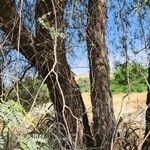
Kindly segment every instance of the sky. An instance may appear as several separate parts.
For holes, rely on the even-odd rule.
[[[135,10],[135,5],[132,5],[133,1],[134,0],[128,0],[128,6],[124,8],[125,14],[123,18],[126,26],[126,33],[128,37],[128,54],[130,62],[134,61],[137,62],[141,63],[145,66],[147,66],[148,59],[146,49],[136,54],[135,55],[134,51],[138,51],[144,47],[145,45],[144,38],[146,39],[150,34],[150,10],[147,9],[147,14],[144,13],[144,11],[140,11],[143,18],[141,21],[144,29],[144,33],[142,33],[139,21],[139,17]],[[120,7],[124,6],[123,5],[123,1],[117,0],[108,0],[108,10],[107,17],[108,15],[107,24],[106,41],[106,45],[108,49],[109,57],[109,62],[111,70],[112,72],[114,68],[114,64],[117,62],[121,62],[121,63],[125,62],[125,58],[123,54],[124,53],[124,49],[122,47],[121,40],[123,31],[122,31],[121,27],[118,26],[119,25],[121,26],[121,22],[119,17],[119,13]],[[71,56],[68,57],[69,62],[73,70],[76,74],[84,74],[89,72],[88,66],[87,53],[87,48],[86,41],[78,42],[79,38],[76,33],[77,31],[73,30],[74,35],[71,35],[75,37],[71,42],[72,45],[76,45],[74,48],[73,52],[76,54],[77,58],[75,59]],[[83,8],[85,6],[81,6],[84,13],[87,13],[87,8]],[[84,26],[83,33],[85,35],[86,26]],[[72,23],[76,23],[73,18],[71,22],[70,20],[70,24]],[[86,20],[87,18],[85,16],[84,20],[85,19],[84,23],[86,24]],[[69,9],[68,11],[67,9],[68,13],[69,15]],[[85,39],[87,37],[84,35]],[[141,35],[144,34],[144,36]]]
[[[70,27],[65,30],[67,37],[66,48],[68,52],[67,55],[68,61],[73,71],[76,75],[85,74],[89,73],[87,54],[86,33],[87,15],[84,14],[88,14],[87,9],[87,5],[88,1],[86,0],[85,0],[84,5],[81,5],[78,0],[75,0],[75,2],[74,6],[77,6],[73,9],[69,9],[72,7],[68,4],[66,7],[65,13],[69,26]],[[128,5],[125,9],[126,16],[123,18],[129,20],[124,20],[128,23],[127,27],[126,32],[128,36],[128,50],[130,61],[134,60],[139,62],[145,65],[147,65],[147,54],[145,50],[135,55],[132,51],[137,51],[143,48],[145,43],[143,39],[148,37],[150,30],[149,31],[150,21],[150,13],[148,13],[149,15],[144,14],[144,10],[143,13],[141,10],[141,15],[143,15],[142,23],[144,27],[144,37],[141,37],[142,33],[141,28],[139,28],[140,24],[139,23],[139,18],[132,9],[134,8],[130,6],[130,2],[131,4],[133,0],[128,0]],[[109,61],[111,70],[113,70],[115,62],[119,61],[120,62],[124,62],[125,58],[122,53],[123,49],[121,43],[122,28],[119,28],[118,23],[120,26],[119,14],[119,10],[122,5],[123,1],[117,0],[108,0],[108,11],[107,15],[108,17],[107,21],[106,44],[108,49],[109,55]],[[23,5],[23,16],[25,16],[23,22],[27,29],[32,32],[35,37],[36,34],[36,22],[33,18],[35,17],[35,13],[30,13],[35,11],[35,6],[36,0],[28,0],[26,1],[26,5]],[[82,27],[79,31],[76,27],[76,29],[73,29],[74,25]],[[19,9],[19,0],[16,0],[16,5]],[[81,15],[73,15],[77,12]],[[78,12],[79,8],[81,12]],[[82,17],[82,21],[80,21],[81,19]]]

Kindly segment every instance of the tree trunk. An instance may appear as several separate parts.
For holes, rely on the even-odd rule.
[[[146,138],[147,134],[150,134],[150,88],[148,85],[147,92],[147,99],[146,103],[148,107],[146,111],[146,119],[145,117],[146,123],[145,136]],[[144,142],[143,147],[142,145],[142,150],[148,150],[150,147],[150,135],[148,135],[148,136]],[[150,86],[150,64],[149,62],[148,73],[148,83]]]
[[[3,87],[2,74],[2,69],[0,67],[0,103],[3,99]]]
[[[57,38],[57,42],[55,43],[53,38],[52,38],[47,30],[42,28],[38,23],[37,26],[37,34],[34,38],[26,29],[22,24],[21,29],[20,40],[18,44],[19,26],[19,18],[16,12],[15,1],[5,0],[1,0],[0,3],[1,8],[0,11],[0,19],[1,29],[5,32],[12,44],[15,48],[19,47],[19,52],[21,52],[30,63],[39,71],[43,78],[46,78],[46,82],[53,101],[56,112],[56,117],[58,122],[63,125],[64,129],[63,131],[69,142],[68,143],[70,149],[75,149],[75,146],[79,145],[82,146],[84,141],[88,147],[93,146],[88,120],[85,108],[78,85],[76,83],[73,75],[70,70],[69,66],[66,59],[65,40],[61,38]],[[49,12],[52,12],[47,18],[49,25],[56,25],[55,23],[57,22],[57,28],[63,31],[64,26],[64,22],[63,15],[65,4],[65,0],[58,1],[54,1],[54,5],[53,6],[52,1],[46,0],[45,1],[39,0],[36,7],[36,19]],[[56,65],[53,67],[57,56],[57,60]],[[55,52],[56,50],[56,57],[55,56]],[[76,136],[78,136],[77,141]]]
[[[106,9],[107,5],[106,0],[89,0],[89,9],[88,7],[89,16],[87,32],[88,54],[90,65],[90,71],[91,93],[91,98],[93,109],[93,126],[95,142],[96,149],[106,150],[110,150],[113,135],[115,126],[115,119],[113,109],[112,99],[110,89],[109,69],[108,58],[108,54],[107,49],[105,43],[105,36],[106,20],[106,16],[107,14]]]

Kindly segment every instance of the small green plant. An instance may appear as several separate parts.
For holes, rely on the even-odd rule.
[[[0,136],[0,150],[4,148],[4,140],[2,136]]]
[[[9,102],[4,102],[0,103],[0,108],[1,106],[0,112],[0,116],[1,124],[3,127],[2,132],[1,130],[2,135],[0,137],[0,149],[6,149],[8,150],[14,148],[12,149],[19,150],[50,150],[51,148],[48,143],[48,139],[43,135],[37,134],[31,134],[20,131],[16,133],[16,129],[17,130],[25,128],[25,125],[28,124],[30,128],[33,128],[34,130],[35,126],[33,122],[32,123],[32,119],[30,116],[25,110],[20,103],[12,100],[7,101]]]
[[[29,117],[28,116],[26,112],[23,107],[18,103],[20,102],[16,102],[12,100],[7,101],[9,102],[4,102],[0,103],[0,118],[4,123],[9,130],[10,130],[14,129],[12,128],[23,127],[25,122],[27,122],[26,119],[27,121]]]
[[[31,136],[32,135],[28,135],[25,137],[20,137],[19,141],[20,145],[20,150],[39,150],[37,149],[42,150],[49,150],[50,148],[48,145],[48,139],[43,136],[43,135],[34,134]]]

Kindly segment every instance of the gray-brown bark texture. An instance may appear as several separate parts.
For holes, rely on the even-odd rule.
[[[1,67],[0,69],[0,101],[3,100],[3,86],[2,77],[1,72],[2,74]]]
[[[150,134],[150,88],[148,85],[147,92],[147,99],[146,103],[148,107],[146,111],[146,119],[145,117],[146,122],[145,137],[147,136],[147,138],[144,142],[143,147],[142,145],[142,150],[149,150],[150,148],[150,135],[147,134]],[[148,73],[148,82],[150,86],[150,64],[149,62]]]
[[[75,81],[74,77],[70,70],[70,68],[67,62],[66,57],[65,44],[65,40],[59,37],[57,39],[57,43],[54,43],[54,39],[52,38],[47,30],[41,27],[41,25],[37,24],[37,33],[35,38],[26,29],[23,25],[19,26],[19,17],[17,13],[16,14],[15,0],[0,0],[0,22],[1,28],[5,33],[12,44],[16,49],[19,47],[19,50],[34,67],[39,71],[43,78],[44,79],[47,75],[46,81],[45,81],[48,87],[55,109],[57,113],[56,116],[58,123],[63,125],[65,129],[63,131],[69,142],[68,143],[70,149],[75,149],[75,136],[78,135],[78,139],[77,143],[81,145],[85,142],[89,146],[93,146],[92,143],[90,129],[84,104],[78,86]],[[57,28],[63,31],[64,27],[64,21],[63,16],[65,4],[65,0],[54,0],[54,6],[51,0],[47,0],[43,1],[42,0],[38,0],[36,7],[36,19],[49,12],[52,13],[47,18],[50,27],[55,27],[57,21]],[[55,66],[54,70],[50,75],[49,73],[52,68],[55,61],[54,52],[54,44],[56,44],[56,49],[57,62]],[[20,41],[18,43],[19,27],[21,27],[20,37]],[[77,127],[80,128],[77,134]],[[56,10],[56,15],[54,14]]]
[[[108,58],[108,54],[107,49],[105,43],[106,18],[107,12],[107,5],[106,0],[89,0],[89,9],[88,7],[89,16],[87,32],[88,53],[90,65],[90,70],[91,92],[91,98],[93,109],[93,126],[95,142],[95,149],[106,150],[110,150],[112,138],[115,126],[115,116],[114,118],[112,99],[110,89],[109,69]]]

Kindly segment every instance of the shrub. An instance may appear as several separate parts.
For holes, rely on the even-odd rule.
[[[147,79],[148,73],[147,74],[147,70],[143,65],[136,63],[132,63],[130,64],[129,64],[127,69],[128,69],[130,85],[130,91],[133,92],[142,92],[147,90],[147,87],[145,79]],[[128,91],[128,85],[127,76],[126,65],[124,64],[117,64],[115,67],[114,73],[112,74],[111,81],[111,89],[112,93],[122,93],[120,92],[127,93]],[[90,92],[90,81],[88,77],[80,77],[77,81],[81,90],[81,92]]]
[[[31,134],[23,132],[23,127],[25,130],[25,125],[28,124],[30,128],[35,128],[35,126],[30,115],[27,113],[20,103],[12,100],[7,101],[9,102],[4,102],[0,103],[0,108],[1,106],[0,113],[0,117],[1,125],[3,126],[2,131],[2,135],[0,135],[0,148],[10,150],[10,149],[23,150],[38,150],[36,149],[43,150],[50,150],[49,143],[48,145],[48,140],[44,135],[36,134]]]
[[[36,101],[36,105],[41,104],[48,102],[49,102],[50,99],[48,89],[45,83],[42,87],[41,86],[40,92],[39,89],[41,85],[42,80],[38,78],[27,77],[27,78],[23,80],[23,81],[18,84],[18,92],[21,104],[25,107],[26,110],[30,110],[30,106],[31,107],[34,100],[37,94],[38,93],[38,95]],[[13,90],[9,96],[8,95],[7,99],[17,99],[16,91],[14,87],[10,87],[10,89],[13,88]],[[7,91],[9,90],[8,88]],[[38,92],[39,91],[39,94]]]
[[[146,68],[142,65],[137,63],[130,63],[126,69],[126,64],[117,64],[114,71],[113,76],[111,80],[111,89],[113,93],[126,92],[128,91],[128,83],[127,79],[129,76],[129,83],[131,92],[141,92],[146,91],[147,87],[145,79],[148,77]],[[128,70],[128,77],[127,74],[127,68]]]

